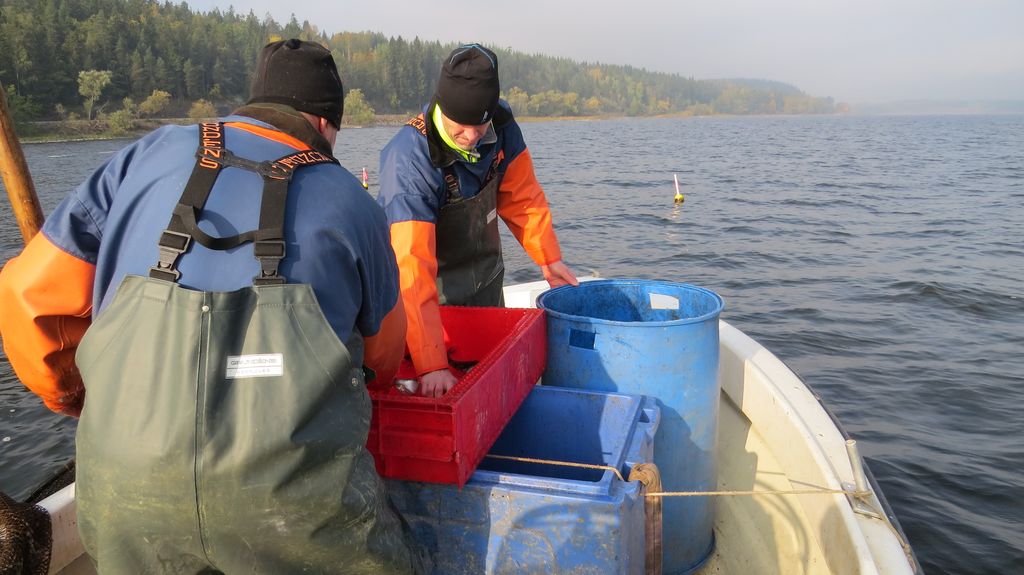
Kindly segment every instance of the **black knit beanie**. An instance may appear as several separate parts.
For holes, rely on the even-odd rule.
[[[297,110],[325,118],[336,127],[340,127],[343,110],[343,86],[333,57],[327,49],[317,44],[294,39],[268,43],[262,50],[258,58],[248,103],[273,103],[287,105]]]
[[[497,108],[500,90],[496,56],[492,51],[478,44],[466,44],[454,49],[444,62],[437,85],[435,97],[444,115],[460,124],[475,125],[485,124],[492,119]]]

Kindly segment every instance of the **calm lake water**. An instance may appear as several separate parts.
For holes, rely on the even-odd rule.
[[[766,345],[809,383],[857,440],[927,573],[1024,573],[1024,299],[1024,116],[944,116],[940,117],[803,117],[526,123],[522,126],[553,210],[567,262],[580,274],[595,271],[607,278],[633,277],[687,282],[713,289],[726,300],[723,318]],[[23,390],[2,357],[0,377],[0,490],[21,499],[73,457],[74,421],[50,414],[35,397]],[[126,141],[27,145],[25,150],[45,212]],[[396,128],[343,129],[336,154],[354,174],[365,165],[375,194],[377,154]],[[542,278],[506,233],[507,282],[531,281]],[[20,250],[20,237],[5,201],[0,208],[0,262]],[[673,207],[673,174],[678,174],[686,199],[682,208]]]

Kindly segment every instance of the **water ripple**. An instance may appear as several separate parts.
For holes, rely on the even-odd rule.
[[[891,292],[888,296],[891,301],[916,303],[920,305],[939,304],[947,308],[988,319],[997,319],[1008,313],[1024,314],[1024,299],[1018,296],[1013,296],[988,290],[960,287],[937,281],[904,281],[891,284],[888,288]]]

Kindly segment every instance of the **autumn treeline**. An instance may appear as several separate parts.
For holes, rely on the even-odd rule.
[[[194,12],[187,4],[146,0],[0,0],[0,81],[6,87],[9,105],[20,120],[88,119],[118,112],[137,118],[140,104],[147,103],[149,115],[184,116],[195,109],[225,111],[245,100],[256,54],[268,40],[297,37],[322,43],[333,51],[347,91],[357,89],[365,106],[352,111],[367,114],[409,114],[418,110],[429,96],[444,57],[454,45],[416,38],[411,40],[370,32],[327,32],[293,18],[284,26],[269,17],[228,11]],[[518,115],[545,116],[695,114],[776,114],[831,113],[836,109],[831,99],[808,96],[792,86],[776,82],[731,80],[700,80],[633,67],[578,62],[563,58],[526,54],[493,45],[499,57],[504,95]],[[94,82],[83,88],[83,77]],[[100,86],[94,80],[108,78]]]

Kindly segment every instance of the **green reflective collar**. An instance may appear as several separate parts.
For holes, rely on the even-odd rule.
[[[443,141],[453,150],[459,154],[464,160],[471,163],[475,163],[481,157],[476,147],[471,151],[464,150],[455,143],[448,134],[444,127],[442,116],[442,112],[439,104],[435,104],[432,116],[432,120]],[[494,132],[492,124],[485,135],[479,143],[487,144],[496,141],[496,136]]]

